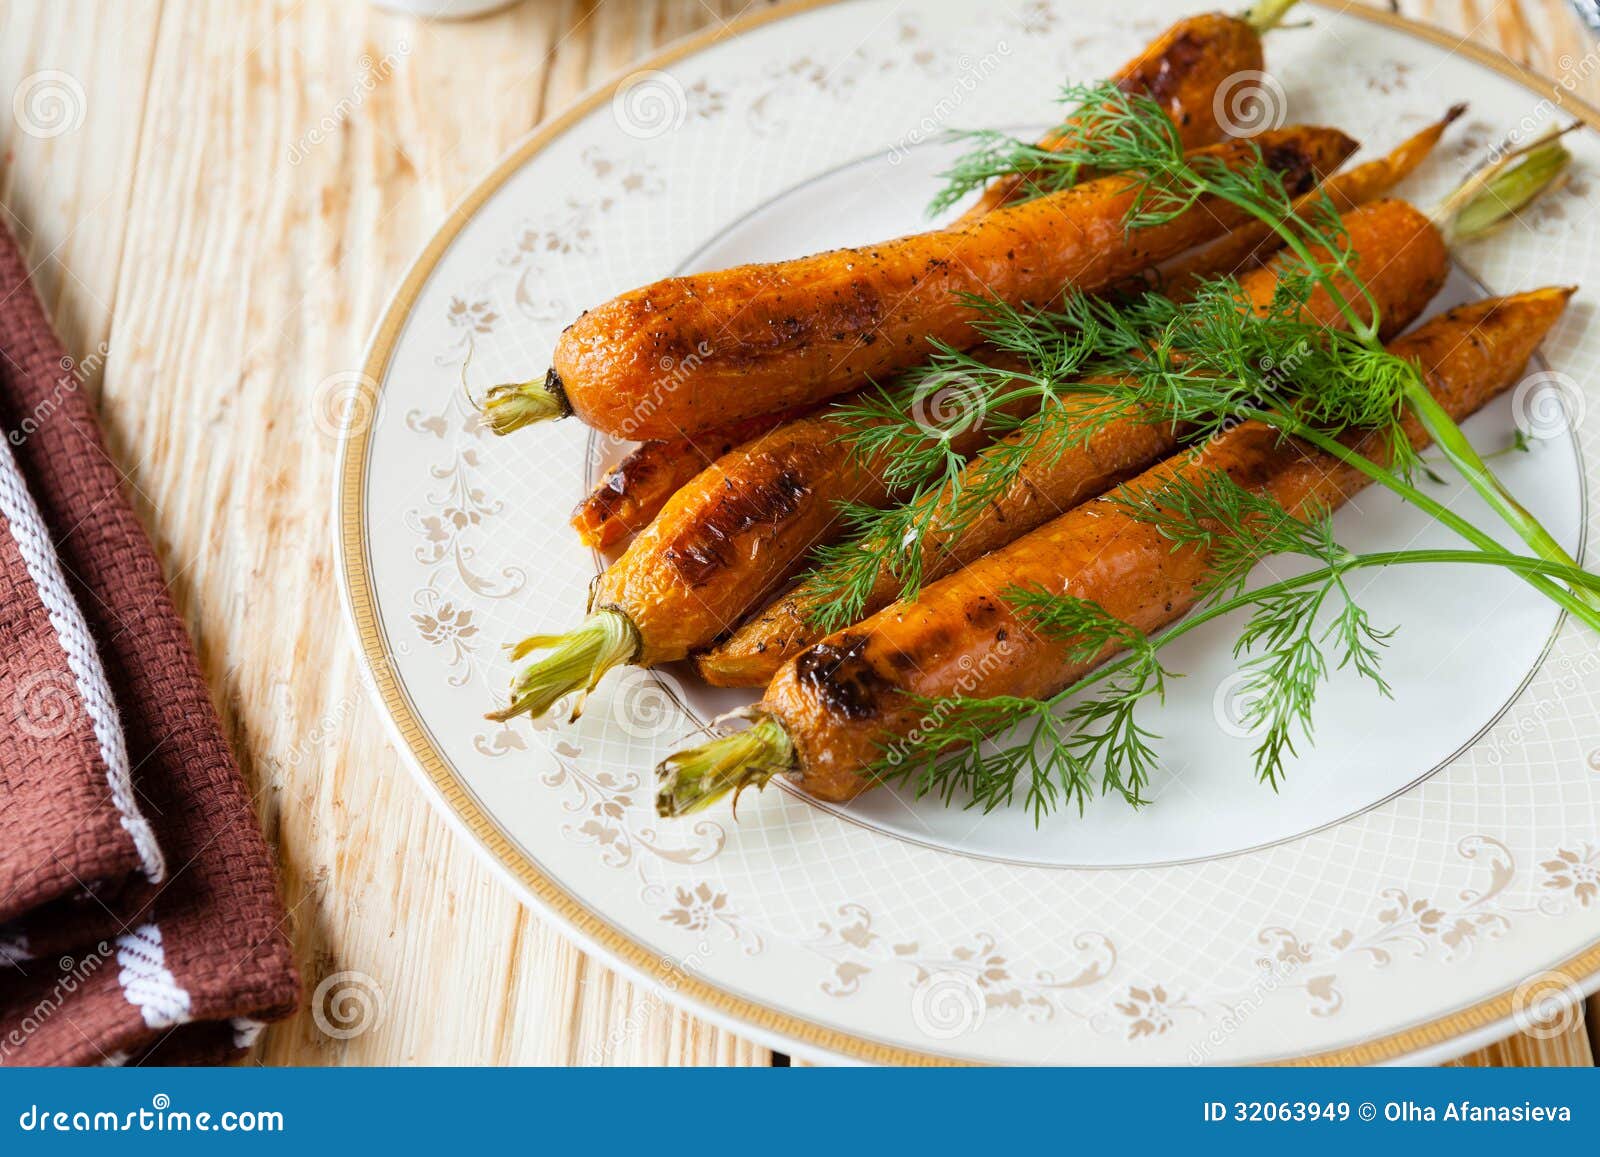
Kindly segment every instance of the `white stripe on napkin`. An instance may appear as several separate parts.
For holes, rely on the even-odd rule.
[[[158,1029],[186,1023],[191,1019],[190,995],[178,983],[166,965],[161,931],[155,923],[147,923],[116,939],[116,956],[120,968],[119,979],[125,998],[138,1009],[148,1027]]]
[[[106,769],[111,798],[139,856],[143,873],[152,884],[165,877],[165,862],[152,830],[138,808],[131,782],[131,770],[118,712],[87,625],[68,588],[50,537],[7,443],[0,438],[0,510],[49,617],[90,720]]]

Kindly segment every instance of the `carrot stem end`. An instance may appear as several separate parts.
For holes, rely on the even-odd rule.
[[[792,770],[796,762],[793,742],[778,720],[761,714],[749,728],[716,738],[709,743],[671,755],[656,768],[659,784],[656,802],[657,814],[664,818],[682,817],[705,809],[732,791],[736,806],[738,794],[750,786],[761,790],[774,775]]]
[[[627,616],[612,608],[591,613],[577,629],[560,636],[533,635],[517,644],[510,653],[515,661],[538,649],[549,652],[522,669],[513,680],[509,706],[486,717],[502,723],[523,714],[537,719],[570,693],[581,693],[572,715],[575,720],[582,709],[582,700],[608,670],[633,661],[641,647],[638,630]]]
[[[526,426],[567,416],[572,412],[553,368],[542,381],[537,380],[493,386],[486,394],[483,406],[484,417],[494,434],[503,436]]]

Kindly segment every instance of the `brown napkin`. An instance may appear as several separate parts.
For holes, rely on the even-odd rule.
[[[155,556],[121,487],[123,478],[105,451],[89,402],[29,283],[26,266],[11,236],[0,228],[0,640],[0,1064],[221,1062],[239,1054],[267,1022],[293,1010],[298,988],[271,858]]]

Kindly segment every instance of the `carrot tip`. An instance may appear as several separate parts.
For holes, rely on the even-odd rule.
[[[1530,204],[1564,182],[1573,157],[1560,142],[1557,134],[1524,148],[1507,153],[1469,180],[1457,194],[1447,199],[1448,210],[1445,222],[1449,236],[1456,241],[1471,240],[1491,233]]]
[[[535,423],[562,418],[571,413],[559,376],[552,367],[543,382],[535,381],[497,385],[491,388],[485,396],[482,412],[492,431],[498,435],[504,435]]]
[[[631,662],[638,654],[641,641],[636,627],[624,614],[611,608],[590,614],[579,627],[565,635],[532,635],[511,649],[512,659],[518,659],[535,650],[548,650],[548,654],[525,667],[513,680],[509,705],[485,717],[503,723],[524,713],[536,719],[572,692],[580,692],[571,716],[575,720],[581,711],[583,699],[609,669]]]
[[[1258,34],[1267,32],[1280,25],[1289,10],[1297,4],[1299,0],[1258,0],[1242,17]]]
[[[680,817],[706,809],[729,792],[733,793],[735,809],[739,795],[747,788],[763,789],[774,775],[794,769],[796,752],[788,733],[774,717],[757,713],[750,728],[720,737],[698,747],[671,755],[656,768],[659,784],[656,800],[657,814],[664,818]]]

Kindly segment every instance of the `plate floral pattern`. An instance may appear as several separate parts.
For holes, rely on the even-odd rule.
[[[904,12],[881,0],[854,0],[751,21],[741,35],[674,52],[587,101],[516,152],[456,213],[404,285],[372,345],[361,406],[352,407],[339,501],[348,604],[376,695],[442,805],[517,885],[594,948],[698,1010],[807,1055],[876,1059],[1118,1063],[1249,1062],[1323,1055],[1348,1060],[1447,1055],[1491,1023],[1548,1024],[1600,970],[1600,666],[1591,640],[1563,624],[1519,698],[1488,733],[1432,777],[1350,819],[1256,851],[1158,867],[1070,869],[984,860],[894,838],[776,791],[741,801],[740,814],[665,825],[651,811],[650,768],[697,726],[674,674],[630,671],[606,680],[576,726],[486,724],[481,713],[508,673],[497,644],[580,607],[595,561],[574,545],[564,517],[586,482],[619,448],[566,423],[498,441],[484,429],[463,388],[540,371],[562,325],[586,305],[670,271],[727,223],[821,171],[961,125],[1051,121],[1047,76],[1098,75],[1192,5],[1160,0],[1085,5],[1043,0],[1001,10],[974,0],[941,0]],[[1342,51],[1315,56],[1305,41],[1273,44],[1274,67],[1290,78],[1317,69],[1317,82],[1290,85],[1297,117],[1383,132],[1433,119],[1440,92],[1470,92],[1475,111],[1453,154],[1415,199],[1428,204],[1499,131],[1558,108],[1509,75],[1385,22],[1319,8],[1314,20]],[[1583,177],[1472,255],[1476,274],[1503,291],[1561,280],[1600,286],[1600,218]],[[1580,459],[1600,459],[1582,415],[1600,359],[1600,324],[1580,310],[1547,343],[1549,365],[1572,385]],[[1589,130],[1572,141],[1589,172],[1600,172],[1600,140]]]

